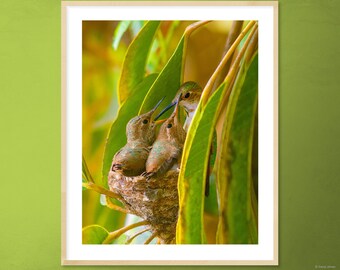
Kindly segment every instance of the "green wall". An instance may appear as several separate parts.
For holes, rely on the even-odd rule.
[[[61,53],[61,25],[60,2],[55,0],[42,0],[20,1],[0,0],[0,102],[1,128],[0,175],[1,179],[0,228],[0,269],[60,269],[61,231],[60,173],[61,157],[60,147]],[[338,41],[340,26],[339,21],[340,1],[330,0],[283,1],[279,5],[279,34],[280,160],[280,221],[279,228],[280,266],[264,269],[315,269],[315,265],[331,265],[340,267],[340,225],[339,197],[340,185],[340,123],[340,48]],[[170,269],[193,269],[193,267],[158,267]],[[72,267],[72,269],[98,269],[101,267]],[[110,267],[117,269],[135,269],[138,267]],[[241,267],[245,269],[260,269],[265,267]],[[218,268],[239,269],[236,267],[220,267]],[[205,270],[211,267],[200,267]]]

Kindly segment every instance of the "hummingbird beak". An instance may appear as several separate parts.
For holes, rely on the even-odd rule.
[[[154,121],[155,121],[159,118],[166,112],[170,109],[177,104],[177,99],[176,101],[171,103],[167,106],[155,117]]]
[[[164,99],[166,97],[164,96],[155,106],[150,112],[152,115],[154,113]]]
[[[178,108],[178,104],[182,95],[181,92],[176,99],[162,110],[155,118],[154,121],[155,121],[166,112],[174,106],[177,105],[175,109],[176,113],[175,113],[177,116]]]
[[[150,110],[150,111],[142,115],[150,118],[151,118],[152,115],[157,109],[163,100],[164,100],[165,96]]]

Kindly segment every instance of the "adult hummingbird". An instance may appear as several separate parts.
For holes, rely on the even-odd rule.
[[[186,113],[186,117],[185,122],[183,126],[184,130],[187,132],[193,117],[196,110],[202,93],[202,89],[197,83],[192,81],[188,81],[188,82],[183,83],[180,87],[176,96],[173,102],[166,107],[157,115],[155,119],[157,119],[168,110],[172,107],[178,102],[179,106],[183,107]]]
[[[147,160],[151,147],[151,146],[154,141],[156,136],[155,131],[156,124],[157,124],[165,121],[163,120],[156,121],[151,119],[152,116],[164,98],[162,98],[156,105],[152,110],[144,114],[136,116],[129,121],[126,127],[126,131],[127,141],[126,145],[122,148],[115,154],[113,158],[111,170],[119,173],[125,176],[131,177],[139,175],[145,171],[145,164]]]
[[[179,102],[177,104],[174,111],[171,115],[162,125],[156,140],[152,146],[150,153],[146,162],[146,171],[141,175],[148,179],[152,177],[157,177],[161,176],[171,169],[174,165],[180,161],[182,151],[185,140],[186,134],[181,124],[177,119]],[[179,98],[182,96],[180,94]]]

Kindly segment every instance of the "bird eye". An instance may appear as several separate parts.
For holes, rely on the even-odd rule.
[[[167,128],[171,128],[172,126],[172,124],[169,124],[168,123]]]
[[[142,122],[143,124],[147,124],[148,122],[147,118],[146,120],[145,118]]]
[[[184,98],[189,98],[190,94],[189,92],[185,94]]]

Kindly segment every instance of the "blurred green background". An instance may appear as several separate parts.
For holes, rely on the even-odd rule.
[[[0,87],[2,95],[0,102],[0,112],[2,116],[1,155],[2,188],[0,210],[1,237],[0,246],[0,269],[60,269],[61,232],[60,145],[60,124],[61,54],[60,1],[53,0],[17,1],[1,0],[0,5],[0,58],[1,72]],[[338,44],[340,2],[335,0],[308,0],[302,1],[280,0],[279,37],[280,155],[280,192],[279,235],[280,267],[271,266],[264,269],[314,269],[316,265],[334,265],[340,268],[340,236],[338,230],[340,219],[338,207],[339,203],[339,162],[340,142],[339,109],[340,93],[339,89],[340,51]],[[102,269],[92,265],[91,267],[72,267],[72,269]],[[195,267],[167,267],[162,269],[192,269]],[[120,267],[113,269],[137,269],[137,267]],[[259,267],[242,267],[242,269],[263,269]],[[225,269],[240,269],[235,267],[218,267]],[[208,265],[200,269],[210,269]]]

